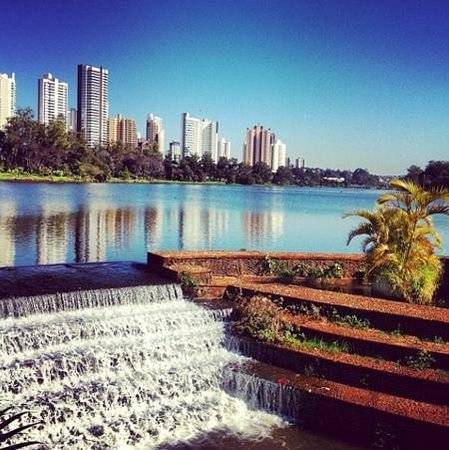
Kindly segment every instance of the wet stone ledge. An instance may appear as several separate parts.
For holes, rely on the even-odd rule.
[[[42,295],[85,290],[115,288],[137,286],[166,284],[167,280],[163,276],[149,272],[147,264],[129,262],[114,262],[71,264],[62,264],[35,266],[12,267],[0,268],[0,299],[15,297]]]

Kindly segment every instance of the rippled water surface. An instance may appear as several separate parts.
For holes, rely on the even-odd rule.
[[[346,234],[355,223],[354,219],[342,219],[342,214],[353,209],[371,207],[380,192],[364,190],[285,187],[160,184],[142,185],[114,184],[66,185],[11,183],[1,182],[0,187],[0,266],[112,260],[145,260],[146,250],[231,249],[248,249],[306,251],[359,251],[359,242],[346,246]],[[437,219],[436,224],[444,239],[443,254],[449,254],[449,220]]]

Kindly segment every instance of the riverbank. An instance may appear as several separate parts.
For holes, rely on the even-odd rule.
[[[96,184],[100,182],[89,178],[85,178],[77,176],[53,175],[44,175],[23,173],[5,172],[0,172],[0,181],[15,182],[38,183],[47,183],[62,184],[66,183],[89,184]],[[174,180],[156,179],[132,178],[127,179],[115,178],[111,178],[103,182],[113,184],[195,184],[218,185],[222,185],[226,183],[219,181],[202,181],[202,182]]]
[[[8,172],[0,172],[0,181],[11,182],[38,183],[67,184],[96,184],[100,183],[117,184],[187,184],[210,185],[225,185],[230,184],[223,181],[210,180],[202,181],[188,181],[160,179],[130,178],[125,179],[121,178],[111,178],[104,181],[99,181],[94,179],[77,176],[57,175],[45,175],[24,173]],[[301,188],[325,188],[373,190],[382,190],[383,188],[372,186],[362,186],[354,185],[346,186],[320,185],[312,186],[291,184],[283,185],[272,183],[257,184],[245,185],[237,183],[232,183],[233,185],[244,186],[295,186]]]

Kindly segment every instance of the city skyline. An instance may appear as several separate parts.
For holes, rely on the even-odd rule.
[[[376,173],[398,173],[411,164],[423,165],[430,159],[446,159],[449,136],[449,82],[447,74],[449,63],[449,5],[439,1],[401,3],[393,1],[362,5],[358,2],[284,1],[282,8],[273,8],[269,3],[260,1],[228,2],[195,2],[187,9],[178,1],[169,1],[155,8],[148,8],[148,2],[89,2],[89,15],[79,16],[80,1],[48,2],[41,8],[30,8],[31,1],[22,0],[3,10],[0,25],[8,37],[2,45],[0,72],[16,72],[18,90],[17,105],[36,108],[35,81],[44,71],[51,71],[69,83],[70,95],[69,106],[75,106],[76,64],[80,62],[103,65],[110,70],[111,116],[121,113],[125,116],[136,117],[138,130],[143,132],[147,111],[156,111],[165,121],[166,141],[179,140],[179,112],[188,110],[194,116],[216,118],[238,155],[245,128],[254,123],[262,123],[281,133],[292,160],[304,155],[311,166],[350,168],[365,167]],[[62,28],[77,30],[75,40],[71,32],[57,40],[50,38],[52,17]],[[32,40],[24,38],[23,29],[36,37]],[[105,30],[114,30],[116,39],[112,41]],[[217,25],[213,33],[209,29],[210,19]],[[177,32],[173,33],[167,22],[174,23]]]

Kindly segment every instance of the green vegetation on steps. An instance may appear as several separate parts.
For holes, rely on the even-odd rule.
[[[246,298],[240,298],[236,301],[234,311],[237,318],[235,329],[240,333],[254,338],[264,342],[279,344],[294,349],[304,349],[309,350],[318,349],[334,353],[337,352],[350,352],[350,348],[347,343],[338,341],[328,342],[324,340],[312,338],[306,338],[297,327],[294,327],[284,321],[284,316],[285,312],[281,307],[272,302],[269,298],[261,296],[254,296],[248,299]]]
[[[281,282],[288,283],[293,283],[297,277],[303,277],[313,279],[331,279],[342,278],[345,273],[344,267],[338,262],[330,264],[320,263],[309,263],[301,262],[293,264],[288,261],[270,257],[267,254],[261,265],[260,270],[261,274],[276,276]]]
[[[179,282],[181,286],[181,288],[184,294],[185,295],[189,297],[196,297],[198,294],[199,288],[199,284],[196,278],[194,277],[190,274],[186,272],[181,272],[178,277],[179,277]]]

